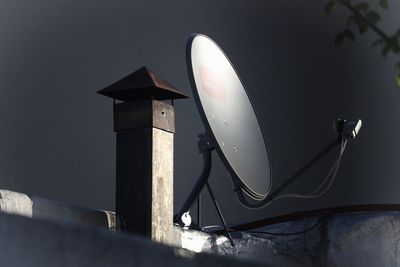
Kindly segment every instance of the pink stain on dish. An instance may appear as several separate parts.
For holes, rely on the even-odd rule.
[[[206,94],[210,96],[219,100],[226,101],[226,98],[225,85],[222,79],[221,75],[207,68],[200,66],[199,71],[200,78],[202,86],[201,88],[203,89]]]

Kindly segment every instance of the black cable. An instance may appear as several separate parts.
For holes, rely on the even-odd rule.
[[[265,231],[245,231],[246,233],[259,234],[265,234],[281,236],[288,236],[302,234],[306,233],[313,230],[314,229],[321,224],[322,219],[320,217],[315,224],[309,228],[301,231],[289,233],[277,233]]]
[[[335,179],[337,174],[343,153],[347,143],[347,139],[343,139],[341,143],[341,149],[339,155],[337,159],[333,165],[332,168],[324,180],[317,189],[313,191],[313,193],[319,189],[328,181],[330,176],[333,175],[329,182],[327,188],[323,191],[316,195],[308,195],[286,194],[272,197],[270,194],[265,200],[258,203],[251,203],[245,198],[244,193],[240,188],[237,188],[236,191],[238,197],[241,203],[246,207],[255,209],[265,207],[271,204],[275,200],[294,197],[295,198],[314,198],[319,197],[327,192]]]
[[[331,187],[337,175],[337,173],[339,169],[342,157],[344,151],[347,143],[347,139],[342,141],[341,151],[337,160],[322,183],[314,191],[309,194],[304,195],[298,194],[284,194],[276,197],[272,200],[276,200],[286,198],[301,198],[306,199],[317,198],[327,193]],[[323,185],[328,182],[328,184],[325,189],[318,193],[317,193],[323,186]],[[330,180],[329,182],[329,177],[333,177]]]

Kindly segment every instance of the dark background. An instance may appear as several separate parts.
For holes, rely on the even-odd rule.
[[[191,32],[208,34],[223,48],[237,69],[255,106],[268,141],[273,171],[273,186],[278,185],[333,139],[332,121],[338,117],[363,119],[364,125],[358,139],[350,142],[336,181],[329,193],[317,200],[281,200],[266,208],[254,211],[243,208],[233,193],[229,174],[216,156],[210,180],[228,223],[239,223],[294,211],[340,205],[367,203],[400,203],[400,93],[395,86],[394,78],[396,57],[381,58],[377,48],[371,48],[371,44],[378,36],[369,32],[354,44],[345,44],[340,48],[335,48],[333,42],[335,34],[343,29],[348,13],[342,9],[328,17],[323,11],[324,2],[311,0],[293,1],[272,0],[243,1],[236,0],[212,1],[53,1],[8,0],[0,2],[0,188],[24,192],[97,209],[114,210],[115,152],[115,138],[112,128],[112,100],[95,93],[145,64],[191,97],[186,70],[185,55],[186,40]],[[175,211],[180,208],[201,170],[201,158],[197,151],[197,135],[204,130],[193,99],[176,101],[175,172]],[[324,177],[335,156],[333,153],[286,192],[306,193]],[[382,28],[392,34],[400,24],[400,2],[391,0],[390,11],[382,11]],[[205,224],[219,223],[208,199],[204,199]],[[377,1],[372,1],[372,6],[377,6]]]

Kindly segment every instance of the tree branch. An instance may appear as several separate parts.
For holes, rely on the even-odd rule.
[[[387,34],[380,29],[375,25],[368,20],[363,14],[352,5],[351,5],[350,1],[346,0],[342,0],[338,2],[349,10],[356,16],[360,18],[374,31],[386,42],[388,43],[394,48],[398,51],[399,49],[400,51],[400,46]]]

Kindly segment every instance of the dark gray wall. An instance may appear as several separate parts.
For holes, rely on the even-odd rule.
[[[232,191],[230,177],[216,157],[211,182],[229,223],[238,223],[292,211],[346,204],[399,202],[400,152],[400,94],[393,83],[395,57],[381,58],[378,50],[369,46],[377,37],[369,33],[354,44],[347,44],[338,49],[333,46],[334,35],[345,26],[346,10],[329,16],[323,14],[323,1],[260,1],[86,1],[1,1],[0,9],[0,187],[57,199],[88,207],[112,210],[114,205],[115,142],[112,127],[112,101],[94,93],[145,64],[191,96],[185,65],[185,45],[188,35],[193,32],[205,33],[215,39],[231,59],[240,74],[255,105],[268,140],[274,175],[273,185],[279,184],[335,137],[330,124],[336,118],[362,118],[365,123],[358,140],[350,143],[336,182],[328,194],[317,200],[281,200],[264,209],[253,211],[241,207]],[[197,152],[197,134],[204,130],[193,100],[176,102],[177,122],[175,168],[175,207],[179,209],[201,170],[201,159]],[[306,192],[322,178],[333,159],[332,154],[292,188],[291,192]],[[385,29],[392,33],[400,23],[398,1],[391,1],[391,9],[383,12]],[[209,200],[205,198],[206,223],[217,223],[214,211],[209,208]]]

